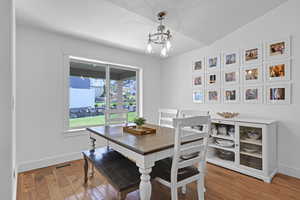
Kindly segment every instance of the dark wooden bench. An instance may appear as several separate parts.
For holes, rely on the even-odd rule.
[[[135,163],[125,157],[119,153],[111,149],[105,148],[99,148],[92,150],[82,152],[84,157],[85,162],[84,167],[85,176],[84,181],[86,185],[88,178],[88,163],[90,162],[94,165],[95,169],[103,175],[107,180],[118,192],[118,200],[122,200],[126,198],[127,194],[137,189],[138,189],[140,181],[140,174],[138,168]]]

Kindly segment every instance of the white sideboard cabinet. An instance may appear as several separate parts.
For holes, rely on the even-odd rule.
[[[251,176],[255,177],[264,181],[270,183],[277,170],[277,125],[276,121],[272,120],[245,119],[239,118],[225,119],[223,118],[213,117],[212,122],[212,134],[210,138],[209,144],[207,162],[217,165]]]

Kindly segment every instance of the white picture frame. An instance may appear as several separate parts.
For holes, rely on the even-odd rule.
[[[258,84],[262,84],[264,79],[263,69],[262,64],[257,64],[255,65],[249,65],[241,67],[240,71],[240,75],[241,81],[243,84],[244,85]]]
[[[291,78],[291,61],[290,59],[288,60],[284,60],[269,62],[264,63],[265,73],[265,80],[270,83],[273,82],[285,81],[289,81]]]
[[[205,95],[206,99],[206,103],[213,104],[220,104],[221,102],[221,89],[216,87],[214,88],[210,88],[206,89],[206,93]]]
[[[280,83],[276,84],[270,84],[266,85],[266,103],[269,104],[290,104],[291,102],[291,83]]]
[[[208,88],[215,87],[219,87],[221,83],[220,71],[216,71],[218,70],[214,71],[210,71],[206,73],[206,77],[205,79],[206,83],[206,87]]]
[[[277,40],[266,41],[264,47],[265,57],[264,55],[266,61],[267,59],[268,61],[276,59],[285,59],[290,57],[291,55],[291,42],[290,37],[284,37],[286,38],[275,39]]]
[[[225,87],[222,92],[223,100],[224,103],[239,103],[240,99],[240,88],[238,87]]]
[[[233,67],[234,66],[236,67],[240,65],[240,52],[237,48],[237,50],[227,51],[223,53],[223,68],[226,69],[229,67]]]
[[[206,56],[206,71],[210,71],[219,70],[221,69],[221,54],[215,54],[211,56]]]
[[[205,100],[205,96],[204,89],[195,89],[197,90],[193,90],[193,96],[192,94],[193,103],[203,104]]]
[[[242,49],[241,52],[241,63],[244,65],[249,65],[262,63],[264,55],[263,52],[263,43],[258,43],[258,44],[251,46],[247,46],[247,47]]]
[[[205,57],[203,57],[197,60],[192,63],[192,69],[193,73],[204,73],[205,71]]]
[[[222,71],[222,81],[224,85],[228,85],[239,84],[240,80],[240,72],[239,68],[235,68],[237,67],[228,69]]]
[[[192,87],[195,88],[201,88],[205,86],[205,74],[203,73],[194,73],[192,76]]]
[[[258,104],[262,104],[263,102],[264,97],[263,94],[263,86],[259,85],[257,86],[244,86],[242,89],[241,95],[243,103]]]

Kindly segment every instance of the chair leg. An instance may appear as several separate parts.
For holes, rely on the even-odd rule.
[[[107,139],[107,150],[109,150],[109,141]]]
[[[84,158],[84,184],[86,184],[88,180],[88,161],[85,155]]]
[[[94,177],[95,173],[95,166],[96,165],[92,164],[91,175],[92,179]]]
[[[182,194],[186,194],[186,188],[187,190],[186,185],[182,187],[181,190]]]
[[[172,187],[171,190],[171,200],[178,200],[177,187]]]
[[[118,192],[118,198],[116,199],[121,200],[125,200],[125,199],[127,195],[126,194],[122,192]]]
[[[198,200],[204,200],[205,199],[204,190],[205,192],[204,187],[202,180],[198,180],[197,182],[197,186]]]

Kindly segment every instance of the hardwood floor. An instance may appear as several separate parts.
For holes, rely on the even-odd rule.
[[[96,173],[95,177],[89,181],[88,185],[84,188],[83,181],[83,160],[78,160],[41,169],[20,173],[18,177],[18,195],[17,200],[115,200],[117,196],[115,191],[105,180],[100,174]],[[212,165],[208,165],[208,171],[206,179],[206,185],[207,191],[205,195],[207,200],[300,200],[300,179],[293,178],[285,175],[279,174],[274,178],[272,184],[265,183],[259,180],[228,170]],[[152,200],[170,200],[170,190],[157,182],[153,181],[152,188]],[[179,193],[179,200],[197,200],[195,183],[188,185],[186,196]],[[138,190],[129,194],[126,200],[139,200]],[[71,165],[59,168],[65,164]]]

